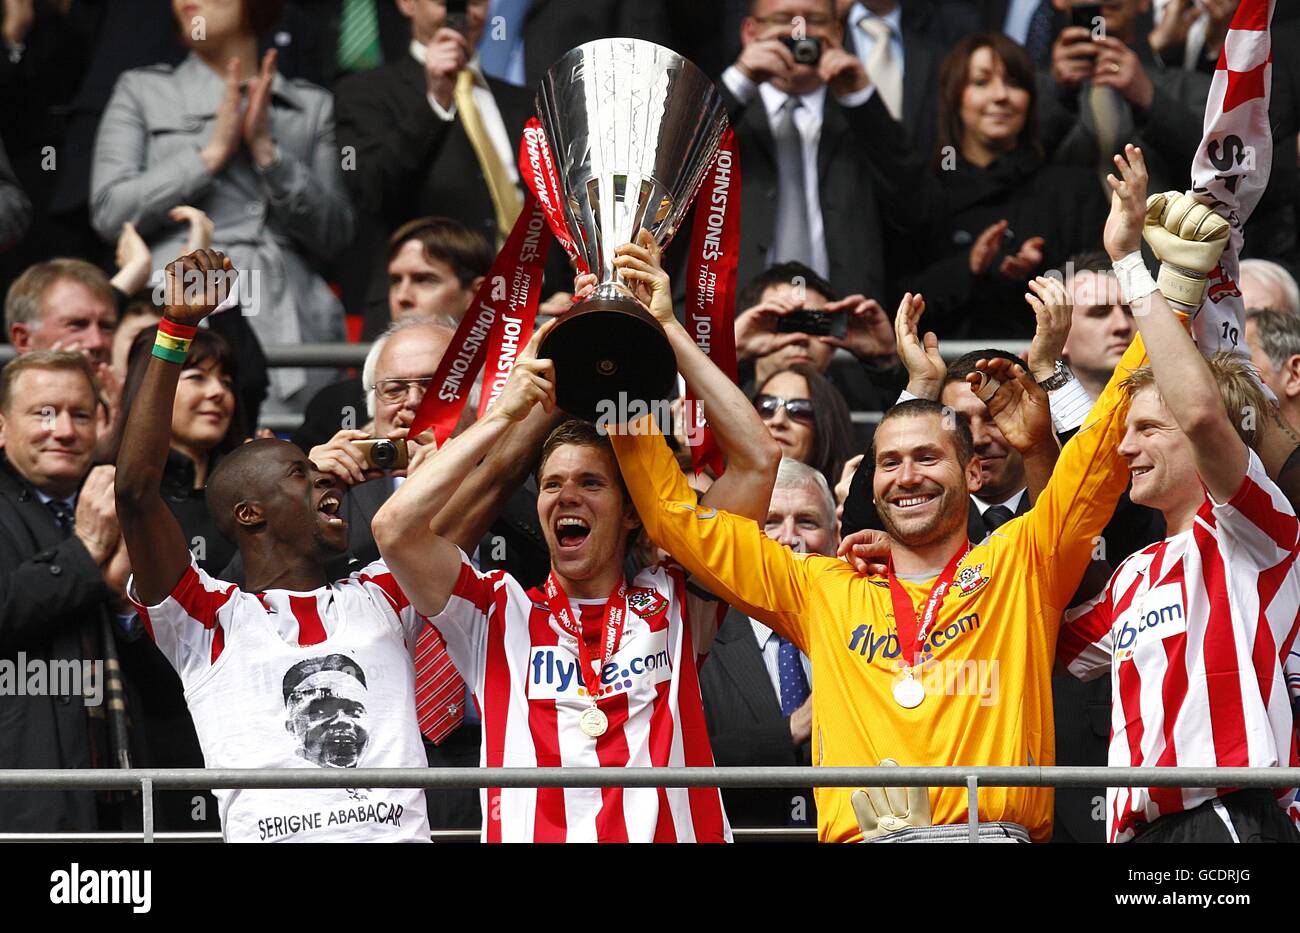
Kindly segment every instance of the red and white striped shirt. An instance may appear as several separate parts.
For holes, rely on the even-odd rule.
[[[1088,680],[1110,671],[1113,691],[1110,766],[1297,767],[1297,750],[1284,667],[1297,633],[1300,604],[1300,524],[1284,496],[1267,475],[1253,451],[1240,490],[1225,504],[1216,504],[1208,494],[1190,529],[1129,556],[1098,597],[1066,614],[1057,655],[1075,676]],[[1235,788],[1109,788],[1107,816],[1109,841],[1124,841],[1161,816],[1189,809]],[[1278,792],[1279,805],[1286,809],[1295,795],[1293,789]]]
[[[127,590],[152,639],[181,677],[207,768],[312,768],[425,767],[427,763],[416,719],[412,649],[424,624],[382,562],[375,562],[345,579],[309,592],[273,590],[253,595],[210,576],[192,561],[169,597],[153,607],[140,604],[131,579]],[[430,841],[425,798],[422,789],[288,789],[216,790],[224,840],[273,842]]]
[[[483,722],[482,764],[489,767],[671,767],[714,766],[696,671],[717,629],[719,606],[687,595],[682,569],[668,562],[641,572],[627,592],[628,608],[622,636],[611,661],[599,671],[602,688],[615,694],[599,702],[609,721],[607,732],[593,739],[579,728],[579,715],[590,706],[579,665],[577,641],[552,616],[540,590],[525,591],[507,572],[478,573],[462,551],[460,574],[444,612],[431,619],[446,641],[450,657],[471,688]],[[717,788],[487,788],[481,794],[486,842],[729,842],[731,835]],[[571,600],[586,632],[599,625],[605,600]]]

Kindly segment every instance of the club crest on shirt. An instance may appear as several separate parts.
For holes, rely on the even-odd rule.
[[[636,587],[628,590],[626,598],[629,607],[640,617],[647,620],[661,615],[668,609],[669,601],[657,591],[647,588]]]
[[[956,576],[952,585],[958,590],[958,595],[962,597],[970,596],[984,587],[989,582],[989,578],[982,574],[984,564],[980,563],[972,567],[963,567]]]

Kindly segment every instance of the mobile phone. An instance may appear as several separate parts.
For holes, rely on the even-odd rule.
[[[370,438],[352,442],[364,453],[368,467],[386,471],[408,467],[408,452],[406,443],[396,443],[386,438]]]
[[[1084,0],[1073,4],[1070,10],[1070,22],[1071,26],[1081,27],[1091,31],[1095,29],[1098,19],[1104,20],[1102,9],[1103,5],[1099,0]]]
[[[446,12],[443,26],[464,35],[468,34],[468,0],[444,0]]]
[[[843,338],[847,335],[848,316],[843,312],[829,312],[804,308],[792,311],[778,317],[776,329],[778,333],[790,333],[794,332],[805,333],[811,336],[829,336]]]

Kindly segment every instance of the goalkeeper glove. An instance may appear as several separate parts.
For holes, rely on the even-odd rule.
[[[1214,270],[1230,237],[1230,227],[1226,219],[1192,196],[1175,192],[1152,194],[1148,200],[1143,236],[1161,263],[1156,285],[1169,303],[1191,313],[1199,309],[1205,293],[1208,275]]]

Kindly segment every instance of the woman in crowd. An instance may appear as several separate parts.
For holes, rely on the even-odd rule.
[[[940,338],[1029,338],[1034,331],[1034,318],[1026,309],[1023,296],[1028,278],[1063,264],[1070,255],[1099,246],[1106,204],[1093,173],[1083,167],[1046,164],[1039,141],[1035,73],[1030,59],[1018,44],[997,32],[966,35],[951,48],[940,69],[938,148],[932,170],[918,179],[918,212],[929,218],[916,245],[917,266],[900,277],[910,291],[924,291],[932,326]]]
[[[214,244],[228,254],[241,274],[239,287],[246,317],[261,344],[291,344],[345,340],[342,307],[316,269],[351,242],[354,215],[343,189],[339,154],[334,139],[332,99],[327,91],[301,81],[288,81],[276,73],[274,50],[257,65],[258,36],[278,21],[283,0],[172,0],[178,28],[191,54],[176,67],[160,65],[126,71],[118,81],[98,131],[92,176],[91,220],[101,237],[116,238],[124,222],[132,222],[157,256],[176,256],[188,230],[168,215],[176,204],[191,204],[209,215],[215,227]],[[267,407],[280,413],[301,404],[335,376],[330,370],[275,370]],[[222,331],[231,315],[217,315],[211,326]],[[232,338],[241,359],[249,357],[246,348]]]
[[[853,453],[853,439],[851,419],[847,406],[837,389],[810,364],[798,363],[773,374],[761,384],[753,403],[773,437],[782,449],[783,456],[800,461],[820,471],[832,486],[839,480],[845,462]]]

